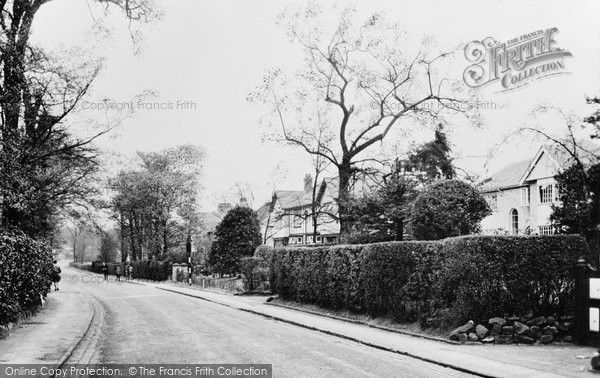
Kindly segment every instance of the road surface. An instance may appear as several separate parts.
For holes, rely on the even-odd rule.
[[[431,363],[366,346],[361,344],[206,301],[133,283],[102,282],[97,276],[65,268],[61,285],[63,291],[77,289],[92,300],[98,313],[95,336],[77,351],[69,362],[104,363],[186,363],[191,364],[256,363],[273,364],[273,376],[278,377],[431,377],[466,376],[463,373]]]

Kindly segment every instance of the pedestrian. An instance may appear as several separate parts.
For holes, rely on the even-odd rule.
[[[108,268],[105,262],[104,262],[102,267],[102,271],[104,276],[104,280],[108,281]]]
[[[120,281],[121,273],[121,266],[119,265],[117,265],[115,273],[116,273],[117,282],[118,281]]]
[[[54,259],[53,263],[52,282],[54,283],[54,287],[55,291],[58,291],[59,289],[57,285],[61,278],[60,273],[61,275],[61,268],[57,265],[57,261],[55,260]]]
[[[133,277],[133,271],[134,269],[132,265],[130,264],[128,267],[128,275],[129,279],[132,279]]]

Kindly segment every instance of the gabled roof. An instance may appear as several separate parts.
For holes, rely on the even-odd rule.
[[[564,147],[556,143],[550,143],[541,146],[532,159],[519,161],[509,165],[480,183],[482,191],[487,192],[525,185],[527,178],[533,170],[544,154],[549,157],[550,161],[555,164],[557,171],[572,164],[574,160],[570,153],[566,151]],[[600,146],[588,141],[577,141],[577,153],[583,164],[589,164],[594,161],[595,157],[600,156]],[[573,144],[567,144],[568,148],[572,149]]]
[[[259,223],[262,223],[267,218],[271,208],[272,202],[268,202],[264,204],[261,207],[256,210],[257,216]]]
[[[302,207],[311,205],[312,201],[312,192],[296,191],[276,190],[274,193],[274,199],[276,198],[279,202],[282,209],[289,209]]]
[[[528,168],[530,164],[530,160],[523,160],[511,164],[507,166],[480,183],[481,188],[485,192],[503,189],[521,185],[521,179]]]

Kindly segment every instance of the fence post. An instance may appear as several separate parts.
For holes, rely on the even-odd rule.
[[[582,345],[586,343],[586,335],[589,325],[589,312],[587,303],[588,303],[589,290],[588,285],[589,285],[588,268],[586,260],[584,257],[580,257],[575,268],[575,325],[574,340],[576,344]]]

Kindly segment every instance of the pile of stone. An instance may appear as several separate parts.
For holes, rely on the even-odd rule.
[[[573,322],[569,320],[558,321],[553,317],[533,317],[529,316],[524,318],[516,317],[510,317],[506,318],[496,317],[489,319],[487,326],[480,324],[476,324],[471,320],[462,326],[457,328],[451,332],[449,338],[460,343],[473,342],[479,342],[487,344],[509,344],[513,343],[528,344],[547,344],[560,341],[568,342],[572,342],[572,337],[571,333]]]

